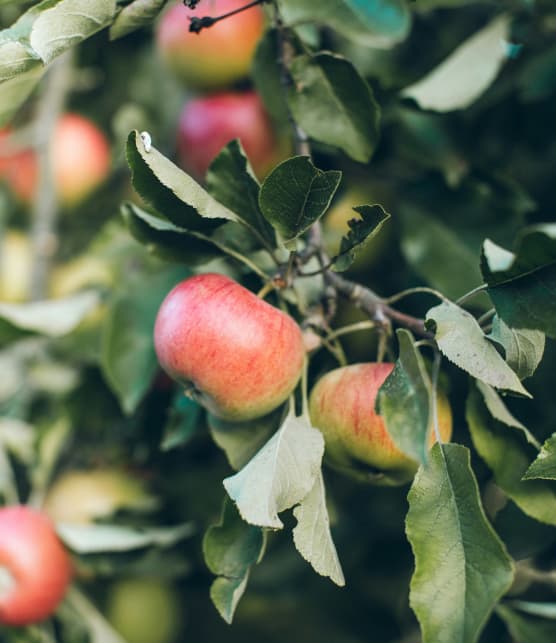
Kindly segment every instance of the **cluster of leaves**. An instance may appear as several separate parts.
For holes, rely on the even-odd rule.
[[[202,542],[206,564],[215,577],[210,594],[221,615],[230,622],[249,581],[268,601],[250,608],[256,613],[289,613],[286,596],[268,587],[292,584],[291,565],[286,541],[274,532],[292,523],[282,512],[293,508],[295,547],[317,572],[343,585],[342,561],[354,606],[364,611],[384,590],[391,619],[383,626],[377,609],[350,630],[322,610],[313,620],[309,598],[305,622],[323,621],[309,636],[297,621],[298,640],[368,640],[370,626],[386,641],[409,635],[415,625],[406,601],[407,578],[414,564],[409,600],[425,642],[486,640],[547,641],[554,639],[554,596],[542,587],[549,582],[556,523],[556,446],[549,421],[551,408],[550,341],[545,372],[533,378],[545,351],[545,338],[556,339],[556,226],[549,221],[556,205],[548,180],[555,153],[546,133],[556,98],[553,8],[541,1],[528,8],[517,2],[501,15],[491,5],[470,7],[462,0],[417,0],[412,13],[402,0],[321,2],[278,0],[281,21],[270,26],[258,47],[252,80],[278,123],[293,119],[311,140],[315,161],[301,155],[282,162],[259,184],[238,141],[231,142],[213,162],[203,187],[173,164],[165,138],[168,120],[140,119],[157,144],[152,146],[135,130],[127,137],[126,154],[134,186],[146,206],[127,201],[120,210],[129,232],[157,258],[150,258],[113,223],[91,250],[113,261],[115,287],[39,304],[0,304],[2,357],[20,377],[0,390],[2,411],[11,421],[27,422],[15,442],[8,424],[0,432],[1,457],[28,466],[34,493],[43,493],[62,454],[82,441],[91,452],[103,435],[104,459],[115,444],[120,458],[134,445],[128,464],[149,467],[175,504],[166,513],[179,522],[184,512],[197,513],[187,482],[205,490],[201,523],[209,525],[222,498],[221,482],[229,468],[207,444],[204,412],[178,392],[153,393],[157,367],[150,334],[156,310],[171,285],[191,271],[215,266],[251,287],[273,284],[272,298],[318,336],[318,349],[311,354],[310,383],[344,353],[334,333],[342,323],[329,317],[327,273],[346,272],[364,286],[393,296],[373,299],[382,314],[407,294],[415,295],[406,313],[424,318],[422,339],[402,327],[385,339],[389,353],[398,357],[376,403],[397,445],[421,465],[410,490],[361,490],[333,473],[321,473],[323,442],[304,411],[279,413],[253,427],[210,426],[211,435],[237,473],[224,479],[226,494],[220,521],[209,528]],[[0,119],[7,123],[59,54],[108,26],[114,39],[151,24],[164,2],[91,2],[46,0],[34,4],[0,34]],[[110,570],[119,569],[113,552],[142,552],[130,569],[171,569],[175,551],[154,555],[189,534],[189,525],[166,528],[143,526],[101,525],[59,532],[86,568],[101,574],[108,555]],[[311,235],[345,184],[363,185],[372,204],[356,205],[350,227],[323,266],[312,248]],[[456,416],[456,443],[428,447],[441,357]],[[355,259],[390,227],[396,230],[379,265],[358,274]],[[396,541],[383,572],[396,578],[390,591],[374,568],[392,540]],[[21,382],[46,361],[49,375],[30,389]],[[323,480],[331,480],[329,498],[339,559],[331,535]],[[101,322],[87,326],[87,318],[101,298],[104,309]],[[537,586],[515,589],[519,572],[540,580]],[[88,419],[95,396],[109,407]],[[353,353],[346,341],[349,359],[375,359],[377,353]],[[60,390],[54,391],[53,373],[66,367]],[[151,84],[155,79],[147,55],[141,67]],[[117,439],[101,428],[103,420],[119,427]],[[531,112],[537,118],[521,131],[514,127]],[[21,480],[1,482],[4,499]],[[393,575],[394,558],[408,559],[405,567]],[[530,411],[532,389],[544,411]],[[80,602],[70,598],[70,608],[88,614]],[[341,604],[343,620],[357,619]],[[433,367],[421,353],[433,350]],[[431,294],[440,301],[434,307],[426,303]],[[144,89],[131,93],[140,104]],[[339,315],[348,306],[338,297]],[[431,45],[440,29],[447,35]],[[272,560],[289,564],[273,570]],[[376,330],[367,343],[375,347]],[[424,279],[427,289],[413,287]]]

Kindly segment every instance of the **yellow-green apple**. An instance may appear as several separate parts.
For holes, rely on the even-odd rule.
[[[191,277],[181,282],[167,295],[158,312],[154,330],[155,349],[161,366],[174,379],[186,386],[186,390],[210,412],[219,417],[234,421],[253,419],[267,414],[286,400],[295,387],[302,372],[305,354],[302,334],[298,325],[290,316],[269,304],[230,278],[217,273],[206,273]]]
[[[184,622],[184,609],[176,591],[170,583],[161,579],[146,577],[137,577],[117,581],[109,590],[107,605],[107,616],[109,621],[118,633],[120,633],[127,643],[170,643],[176,641]]]
[[[180,116],[177,135],[178,145],[178,160],[182,168],[198,179],[202,180],[212,161],[226,144],[234,139],[239,138],[256,175],[260,178],[264,177],[274,165],[287,156],[288,151],[284,142],[278,136],[258,94],[253,91],[237,92],[227,91],[190,100],[185,104]]]
[[[148,510],[156,507],[156,500],[147,490],[141,480],[119,469],[113,468],[80,470],[67,471],[57,478],[46,495],[43,510],[55,523],[88,524],[102,518],[107,518],[121,509],[140,511]]]
[[[54,612],[64,596],[72,577],[72,566],[70,556],[59,539],[49,518],[43,513],[26,506],[9,506],[0,509],[0,624],[12,626],[21,626],[39,622],[47,618]]]
[[[78,204],[103,182],[109,173],[110,165],[110,150],[106,137],[98,127],[88,119],[78,114],[68,113],[60,117],[55,127],[52,140],[50,161],[54,184],[59,200],[63,206],[72,207]],[[4,130],[0,137],[0,175],[8,184],[19,199],[25,203],[30,203],[35,197],[38,179],[37,157],[34,151],[29,149],[6,154],[2,154],[2,144],[7,141],[8,130]]]
[[[310,395],[310,414],[313,425],[321,430],[325,439],[327,460],[332,466],[349,473],[360,479],[367,479],[382,484],[401,484],[413,478],[419,464],[401,451],[395,444],[386,427],[384,419],[375,412],[375,402],[378,391],[394,367],[393,363],[360,363],[339,368],[328,372],[317,382]],[[452,429],[452,414],[447,398],[439,392],[437,403],[439,430],[443,441],[450,441]],[[430,447],[435,441],[435,433],[430,431]]]
[[[28,236],[14,229],[7,229],[2,235],[0,243],[0,301],[19,302],[26,300],[30,294],[33,257],[31,242]]]
[[[195,89],[211,89],[227,87],[248,74],[256,46],[264,30],[264,15],[259,7],[255,7],[220,21],[198,33],[189,32],[190,18],[209,15],[216,17],[245,6],[244,0],[213,0],[209,2],[203,2],[194,10],[188,9],[180,2],[172,4],[162,16],[158,24],[156,34],[157,47],[163,59],[171,70],[188,86]]]

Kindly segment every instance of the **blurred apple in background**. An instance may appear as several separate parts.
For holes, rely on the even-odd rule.
[[[21,302],[26,300],[29,295],[32,271],[33,253],[29,237],[18,230],[7,229],[0,238],[0,301],[11,302]]]
[[[189,33],[190,17],[219,16],[245,6],[244,0],[210,0],[201,3],[195,10],[187,9],[182,2],[172,4],[159,20],[156,36],[157,45],[163,59],[171,70],[188,86],[194,89],[212,89],[228,87],[248,74],[257,43],[264,30],[264,16],[260,7],[254,7],[218,22],[198,33]]]
[[[74,207],[92,193],[108,176],[110,169],[110,150],[107,138],[97,126],[88,119],[78,114],[68,113],[61,117],[56,126],[52,140],[51,163],[54,183],[60,203],[66,207]],[[36,154],[32,149],[17,150],[12,154],[9,150],[9,130],[3,130],[0,134],[0,176],[10,187],[15,195],[23,202],[29,204],[33,199],[37,190],[38,172]]]

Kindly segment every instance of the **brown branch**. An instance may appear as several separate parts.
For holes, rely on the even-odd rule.
[[[270,0],[253,0],[253,1],[241,7],[222,15],[213,17],[209,16],[201,17],[193,17],[189,18],[190,22],[189,32],[196,33],[200,33],[203,29],[211,27],[218,22],[238,14],[255,6],[268,2]],[[198,2],[188,4],[186,1],[186,6],[194,9]]]

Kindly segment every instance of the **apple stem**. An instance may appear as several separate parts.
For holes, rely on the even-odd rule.
[[[222,15],[213,17],[209,16],[201,17],[189,17],[190,23],[189,32],[199,34],[203,29],[212,27],[215,24],[220,21],[238,14],[255,6],[268,2],[270,0],[253,0],[253,1],[244,6]],[[185,5],[190,8],[195,8],[198,2],[193,3],[189,0],[189,2],[186,0]]]

